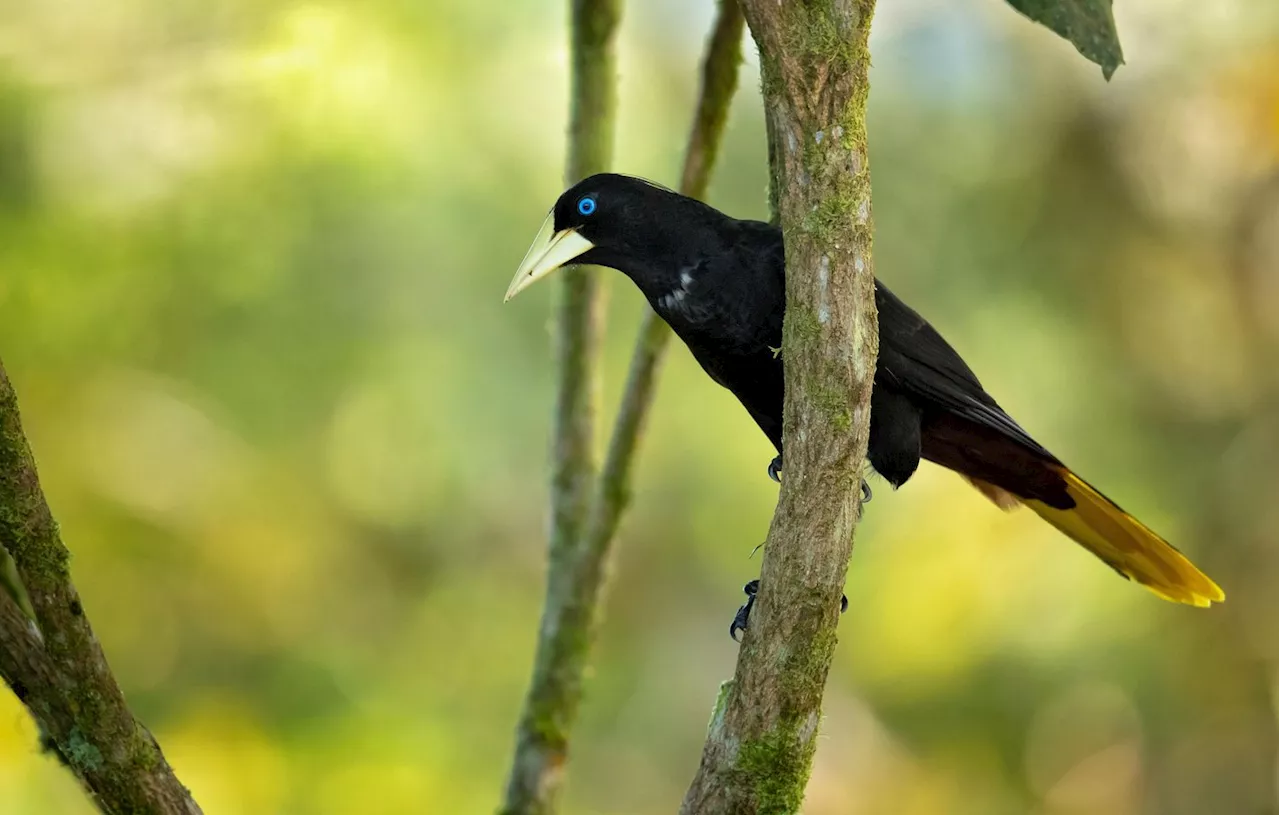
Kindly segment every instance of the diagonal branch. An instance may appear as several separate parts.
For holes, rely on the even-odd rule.
[[[502,812],[510,815],[553,812],[562,781],[569,737],[581,701],[583,677],[600,614],[599,609],[616,531],[625,508],[634,457],[654,392],[657,367],[669,339],[669,328],[648,310],[638,337],[625,391],[604,465],[592,491],[590,443],[594,412],[586,389],[595,369],[595,351],[585,351],[583,343],[598,348],[598,320],[579,322],[592,301],[578,289],[589,279],[580,276],[566,286],[569,296],[561,312],[561,403],[557,417],[552,536],[547,591],[533,676],[517,732],[517,743]],[[612,40],[618,9],[608,0],[575,0],[572,13],[574,93],[569,183],[604,167],[606,153],[595,153],[599,164],[585,162],[578,140],[611,138],[612,92],[615,70]],[[708,44],[698,104],[687,150],[681,190],[700,198],[705,192],[737,81],[743,21],[735,0],[720,0],[718,15]],[[592,130],[593,117],[611,120]],[[608,82],[608,93],[598,86]]]
[[[773,196],[784,232],[787,269],[783,351],[785,366],[784,446],[787,472],[764,552],[760,591],[732,681],[721,691],[699,767],[680,811],[687,814],[794,813],[800,809],[816,745],[823,693],[835,646],[840,599],[860,507],[858,486],[866,448],[878,335],[871,260],[871,201],[865,123],[869,58],[866,46],[875,0],[833,0],[821,3],[779,3],[774,0],[742,0],[744,13],[759,48],[770,148]]]
[[[508,813],[545,813],[553,811],[562,780],[569,731],[579,707],[586,640],[596,592],[590,574],[600,569],[582,544],[595,480],[594,441],[599,395],[598,381],[603,309],[596,275],[584,267],[565,268],[559,285],[556,351],[559,372],[558,397],[554,425],[551,522],[547,588],[533,673],[517,731],[516,747],[501,812]],[[621,13],[621,0],[570,0],[571,104],[566,178],[569,184],[608,168],[612,154],[616,99],[616,33]]]
[[[673,332],[647,305],[633,352],[629,373],[592,510],[589,539],[591,547],[607,550],[627,503],[635,451],[654,397],[657,370]],[[718,13],[709,37],[702,70],[701,89],[687,146],[679,191],[689,197],[704,198],[737,82],[744,21],[736,0],[719,0]]]
[[[11,555],[34,612],[34,624],[7,592],[0,595],[0,675],[35,718],[46,741],[69,767],[102,811],[114,815],[198,815],[201,810],[174,774],[150,733],[130,712],[89,623],[69,574],[69,557],[39,484],[35,463],[22,430],[15,391],[0,364],[0,543]]]

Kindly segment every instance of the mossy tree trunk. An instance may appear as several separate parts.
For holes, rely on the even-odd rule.
[[[785,365],[784,476],[779,502],[764,550],[760,590],[732,682],[721,691],[698,771],[682,806],[686,815],[798,812],[810,772],[820,722],[822,696],[835,647],[841,595],[860,509],[860,482],[868,438],[869,406],[878,339],[872,264],[871,194],[865,124],[869,59],[867,43],[875,0],[817,0],[781,3],[776,0],[741,0],[746,19],[759,49],[771,162],[772,200],[784,231],[787,263],[786,312],[782,353]]]
[[[15,391],[0,364],[0,543],[11,556],[35,620],[28,616],[10,593],[0,591],[0,676],[37,721],[45,743],[77,777],[100,810],[111,815],[198,815],[201,810],[174,774],[153,737],[128,709],[70,578],[68,553],[39,484],[34,460],[21,426]]]

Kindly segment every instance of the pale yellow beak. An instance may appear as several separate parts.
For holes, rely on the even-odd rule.
[[[504,297],[504,303],[538,280],[593,248],[594,244],[579,234],[574,227],[554,232],[554,214],[549,214],[533,243],[522,261]]]

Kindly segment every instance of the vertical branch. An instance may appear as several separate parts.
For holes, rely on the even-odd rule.
[[[568,295],[562,308],[560,350],[562,373],[557,430],[552,542],[547,591],[533,676],[517,733],[517,743],[502,812],[517,815],[553,812],[567,759],[568,741],[582,695],[582,681],[596,627],[614,535],[625,507],[634,456],[654,392],[657,367],[669,338],[669,328],[649,310],[640,329],[627,383],[603,469],[592,490],[589,423],[580,417],[595,415],[584,386],[595,365],[579,344],[596,342],[597,322],[585,321],[576,329],[568,324],[569,314],[580,315],[592,300],[575,287],[591,282],[583,275],[564,285]],[[743,20],[735,0],[721,0],[703,67],[702,85],[686,154],[681,190],[690,196],[704,195],[736,84]],[[574,108],[571,135],[569,183],[604,167],[607,151],[592,153],[575,145],[579,139],[598,140],[611,124],[592,132],[586,113],[591,110],[612,120],[612,98],[598,85],[613,82],[612,33],[618,19],[615,5],[589,11],[589,0],[575,0],[573,7],[574,50],[573,67]]]
[[[80,781],[100,810],[113,815],[197,815],[201,811],[166,762],[156,741],[130,712],[89,623],[69,573],[69,557],[39,484],[35,463],[22,430],[15,391],[0,364],[0,544],[12,556],[18,576],[25,587],[35,619],[31,620],[8,593],[0,593],[0,675],[36,720],[45,739]]]
[[[595,477],[594,440],[599,397],[598,374],[603,309],[596,276],[588,269],[576,266],[565,269],[558,286],[556,353],[559,373],[557,408],[555,413],[548,579],[534,670],[517,731],[517,742],[502,811],[508,813],[544,813],[553,811],[562,780],[569,731],[577,715],[594,590],[590,573],[600,570],[584,546],[584,534]],[[569,184],[608,168],[612,153],[616,99],[616,34],[621,12],[621,0],[570,0],[571,101],[566,178]]]
[[[809,3],[743,0],[743,11],[759,48],[770,148],[773,193],[785,238],[787,271],[783,353],[785,364],[784,444],[787,470],[764,552],[760,590],[734,676],[718,702],[698,770],[683,804],[683,813],[791,813],[799,810],[810,771],[820,719],[822,695],[835,647],[840,598],[860,506],[858,486],[868,438],[869,407],[878,340],[871,258],[872,229],[865,119],[869,58],[866,46],[875,0],[831,0]]]
[[[718,154],[731,103],[737,87],[744,22],[741,10],[735,0],[718,0],[717,14],[708,38],[702,65],[701,84],[686,149],[679,191],[687,196],[701,199],[705,196]]]
[[[590,546],[605,555],[627,504],[634,454],[654,395],[657,370],[671,336],[671,329],[646,305],[633,353],[629,373],[592,510],[589,528]],[[723,131],[737,83],[744,21],[736,0],[719,0],[717,16],[709,36],[702,69],[701,88],[687,145],[679,192],[694,198],[704,198],[720,145]]]
[[[553,433],[554,441],[552,482],[551,573],[555,575],[558,560],[569,557],[582,536],[595,476],[594,444],[599,403],[599,370],[603,309],[598,276],[585,266],[566,267],[558,285],[556,352],[559,375]],[[571,104],[565,181],[570,186],[583,178],[608,169],[612,159],[616,102],[616,34],[621,12],[621,0],[570,0]]]

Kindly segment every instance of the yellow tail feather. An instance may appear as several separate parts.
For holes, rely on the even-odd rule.
[[[1068,493],[1077,505],[1069,510],[1056,509],[1036,500],[1023,500],[1025,504],[1047,521],[1125,576],[1141,584],[1167,600],[1205,607],[1225,599],[1223,590],[1171,545],[1071,472],[1063,471]]]

